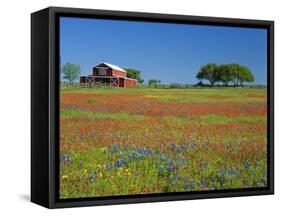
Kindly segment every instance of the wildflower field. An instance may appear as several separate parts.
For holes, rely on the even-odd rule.
[[[73,88],[61,89],[60,100],[60,198],[74,198],[142,194],[176,192],[263,187],[267,186],[267,93],[265,88],[240,88],[159,89],[151,88]]]

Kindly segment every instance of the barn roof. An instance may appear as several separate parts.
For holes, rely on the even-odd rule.
[[[102,62],[101,64],[104,64],[113,69],[125,72],[127,71],[125,70],[120,67],[116,65],[111,64],[106,62]]]

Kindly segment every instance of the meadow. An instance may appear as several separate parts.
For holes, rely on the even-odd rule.
[[[266,88],[209,88],[171,89],[141,88],[69,88],[61,89],[60,100],[60,199],[140,194],[230,189],[261,187],[267,186],[267,95]]]

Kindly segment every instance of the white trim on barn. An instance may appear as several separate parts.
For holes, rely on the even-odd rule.
[[[126,77],[118,76],[114,75],[115,77],[122,78],[130,80],[135,80],[138,81],[135,79]]]
[[[136,80],[136,81],[138,80],[126,77],[113,75],[111,76],[96,76],[90,75],[86,77],[88,77],[103,78],[110,78],[114,77],[117,78],[121,78],[131,80]]]
[[[99,64],[94,67],[94,68],[101,64],[104,64],[113,69],[127,73],[127,71],[116,65],[111,64],[106,62],[103,62]]]

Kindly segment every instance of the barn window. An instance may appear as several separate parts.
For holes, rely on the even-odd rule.
[[[106,75],[107,68],[105,67],[100,67],[98,69],[99,71],[99,75],[104,76]]]

